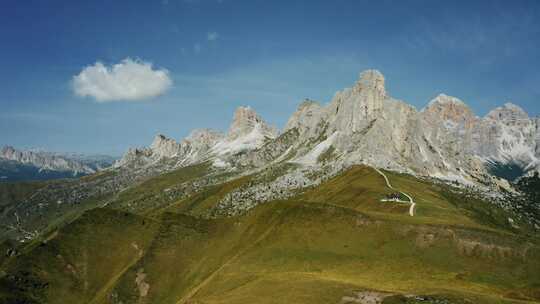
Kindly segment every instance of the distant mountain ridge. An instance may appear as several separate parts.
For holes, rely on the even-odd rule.
[[[11,146],[4,146],[0,151],[0,176],[3,181],[30,180],[40,180],[70,177],[76,177],[84,175],[91,174],[110,166],[114,162],[114,158],[107,156],[89,156],[75,153],[67,154],[54,153],[37,150],[18,150]]]
[[[165,158],[175,160],[178,167],[212,160],[215,166],[236,168],[248,166],[256,168],[276,162],[288,162],[315,167],[330,163],[342,166],[365,164],[381,168],[418,175],[438,178],[470,185],[478,185],[492,182],[499,183],[497,176],[510,180],[540,168],[540,118],[532,118],[516,104],[508,103],[491,111],[484,117],[478,117],[463,101],[445,94],[438,95],[424,108],[420,110],[402,101],[392,98],[385,89],[385,77],[377,70],[368,70],[361,73],[358,81],[350,88],[337,92],[329,104],[325,105],[309,100],[301,103],[296,112],[292,114],[285,127],[280,133],[270,127],[250,107],[241,107],[236,112],[230,129],[227,135],[207,129],[197,131],[179,143],[162,135],[157,135],[151,147],[140,149],[130,149],[115,166],[147,166]],[[505,175],[504,166],[520,169]]]

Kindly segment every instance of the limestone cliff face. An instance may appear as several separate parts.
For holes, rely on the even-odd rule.
[[[307,99],[301,103],[297,110],[289,119],[284,129],[284,133],[293,129],[297,129],[302,138],[312,138],[317,136],[323,132],[327,124],[327,117],[328,117],[326,109],[316,102]]]
[[[373,70],[369,70],[360,74],[360,79],[352,88],[346,89],[336,94],[327,109],[330,128],[329,132],[339,131],[346,134],[357,132],[365,128],[369,124],[371,120],[379,116],[382,110],[384,101],[386,97],[385,84],[385,80],[383,76],[379,71]]]
[[[429,103],[421,112],[422,119],[428,128],[426,131],[428,138],[439,141],[449,141],[443,137],[451,136],[453,140],[458,141],[459,148],[465,150],[469,150],[471,141],[472,131],[477,123],[477,118],[469,107],[462,101],[457,98],[449,96],[444,94],[440,94]]]
[[[291,116],[285,130],[296,128],[302,136],[293,144],[299,146],[297,159],[303,160],[302,154],[308,155],[320,147],[315,144],[310,144],[313,150],[302,148],[310,145],[300,143],[309,139],[319,138],[323,140],[332,137],[332,142],[329,146],[335,148],[339,161],[350,163],[365,163],[386,168],[454,179],[461,181],[473,180],[475,175],[482,179],[487,173],[485,164],[494,160],[506,162],[513,161],[519,162],[525,166],[537,164],[538,129],[537,120],[530,119],[523,110],[512,104],[507,104],[494,110],[484,118],[478,118],[465,103],[457,98],[443,94],[437,95],[421,112],[403,102],[390,97],[386,90],[384,77],[378,71],[370,70],[361,74],[360,79],[352,88],[337,93],[328,106],[322,106],[312,103],[302,103],[298,110]]]
[[[503,162],[514,162],[525,166],[538,161],[538,156],[536,152],[538,133],[536,121],[528,117],[527,113],[522,109],[516,105],[507,102],[506,104],[491,111],[479,123],[476,127],[476,135],[473,142],[474,146],[473,153],[478,156],[489,161]]]
[[[229,130],[227,134],[227,138],[229,141],[233,141],[237,139],[248,135],[255,130],[259,132],[264,136],[275,137],[277,133],[276,129],[269,126],[254,110],[249,107],[244,107],[242,106],[237,109],[234,114],[233,120],[230,126]]]
[[[155,156],[159,158],[164,157],[171,157],[176,156],[182,152],[182,146],[173,139],[168,138],[161,134],[155,136],[154,140],[151,145],[150,148]]]
[[[181,165],[211,160],[223,167],[234,166],[262,167],[275,162],[293,162],[309,166],[320,166],[322,161],[342,165],[362,163],[394,170],[449,179],[467,183],[485,180],[488,175],[487,166],[496,162],[517,162],[526,170],[540,168],[540,118],[531,119],[520,107],[509,103],[495,109],[483,118],[477,117],[465,103],[457,98],[442,94],[438,95],[421,111],[406,103],[391,97],[385,87],[385,78],[379,71],[369,70],[361,73],[359,79],[352,87],[336,93],[327,106],[310,100],[303,101],[289,119],[281,134],[271,127],[250,107],[241,107],[236,110],[228,132],[224,135],[210,130],[196,131],[179,143],[160,135],[156,137],[153,144],[148,148],[128,152],[125,158],[151,161],[160,158],[178,159]]]
[[[185,138],[182,142],[185,145],[191,146],[192,151],[196,151],[198,153],[202,154],[207,152],[218,142],[224,138],[224,135],[220,132],[215,130],[209,129],[196,129],[191,132],[189,136]]]
[[[170,159],[175,160],[177,166],[184,166],[218,158],[222,158],[226,155],[257,149],[267,140],[274,139],[277,135],[277,130],[266,123],[254,110],[249,107],[239,107],[235,112],[228,133],[224,135],[220,132],[209,129],[198,129],[191,132],[190,135],[179,142],[160,134],[156,135],[151,145],[147,148],[129,149],[122,159],[116,163],[116,167],[129,166],[134,166],[139,167],[154,164],[159,161],[165,159]]]
[[[56,154],[44,152],[39,152],[18,150],[10,146],[5,146],[0,151],[0,159],[3,159],[31,165],[35,166],[43,170],[60,171],[72,171],[75,175],[80,174],[90,174],[95,172],[96,170],[87,165],[86,165],[81,162]]]

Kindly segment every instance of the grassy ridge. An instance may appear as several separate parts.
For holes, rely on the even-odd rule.
[[[95,209],[86,213],[73,223],[54,233],[49,241],[44,242],[25,252],[20,256],[11,260],[6,269],[10,275],[2,277],[0,285],[4,290],[3,296],[30,301],[42,302],[75,303],[88,303],[93,299],[100,296],[105,289],[115,281],[110,282],[141,257],[144,250],[149,243],[156,229],[157,225],[151,221],[129,213],[105,209]]]
[[[540,252],[537,240],[518,233],[507,227],[503,210],[493,214],[477,206],[475,201],[449,195],[443,188],[403,175],[388,173],[393,185],[412,195],[418,204],[417,216],[409,217],[406,205],[379,202],[390,191],[385,185],[383,178],[370,168],[358,166],[294,198],[260,205],[241,217],[214,219],[201,218],[227,193],[249,181],[249,177],[214,186],[193,196],[159,208],[147,210],[141,215],[105,209],[90,210],[78,220],[64,228],[50,241],[10,260],[0,283],[0,299],[22,299],[41,303],[337,303],[357,290],[381,290],[399,294],[437,294],[455,304],[467,299],[473,303],[518,303],[540,301]],[[199,171],[192,168],[152,180],[120,196],[125,203],[150,194],[161,193],[164,188],[197,175]],[[384,301],[390,303],[413,303],[397,296]],[[14,293],[11,288],[22,285],[26,287]]]
[[[208,162],[201,164],[185,167],[147,180],[136,186],[128,189],[119,193],[109,204],[112,208],[127,210],[138,213],[149,212],[166,204],[170,203],[164,191],[180,184],[200,178],[208,174],[210,165]]]

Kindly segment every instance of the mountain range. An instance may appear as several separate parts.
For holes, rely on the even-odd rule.
[[[58,178],[79,177],[85,175],[92,174],[111,166],[114,162],[115,158],[103,155],[86,155],[74,153],[65,154],[48,152],[35,150],[18,150],[10,146],[5,146],[0,149],[0,181],[44,180]]]
[[[330,163],[348,166],[355,164],[363,164],[416,175],[433,177],[466,185],[483,185],[497,177],[513,180],[540,168],[540,118],[530,118],[525,111],[515,104],[507,103],[490,111],[485,117],[479,117],[460,99],[443,94],[436,96],[425,108],[418,110],[406,103],[391,97],[385,88],[385,78],[379,71],[369,70],[360,74],[359,80],[350,88],[337,92],[329,104],[325,105],[309,100],[304,101],[292,115],[281,133],[271,127],[250,107],[239,107],[235,113],[233,121],[227,134],[207,129],[195,130],[186,138],[179,142],[160,134],[156,136],[151,146],[140,149],[130,149],[115,166],[146,166],[165,158],[174,160],[178,167],[210,160],[218,167],[248,166],[257,167],[283,161],[310,166],[319,166]],[[515,170],[504,170],[505,166]]]

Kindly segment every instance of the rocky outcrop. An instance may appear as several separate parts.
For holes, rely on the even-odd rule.
[[[137,149],[130,149],[121,160],[116,163],[116,167],[133,166],[138,167],[153,164],[163,159],[175,159],[177,166],[183,166],[218,158],[223,158],[243,152],[256,149],[260,147],[268,140],[276,138],[278,131],[274,128],[269,126],[254,110],[249,107],[239,107],[235,113],[230,127],[228,132],[225,136],[220,132],[208,129],[198,129],[191,132],[191,134],[178,143],[173,139],[168,138],[160,134],[156,136],[150,147]],[[219,162],[226,166],[225,160]]]
[[[115,165],[115,167],[126,167],[124,166],[140,167],[154,164],[163,159],[177,159],[180,165],[186,165],[204,160],[210,149],[224,136],[220,133],[209,129],[200,129],[190,132],[192,133],[179,143],[173,139],[167,137],[161,134],[157,134],[149,148],[130,148],[120,160]]]
[[[538,127],[537,120],[529,118],[525,111],[513,104],[507,104],[490,112],[485,118],[478,118],[465,103],[457,98],[442,94],[438,95],[422,110],[418,111],[413,107],[389,96],[384,86],[384,77],[376,71],[371,70],[361,74],[360,79],[353,88],[338,92],[327,107],[304,102],[288,123],[286,129],[294,127],[299,128],[302,134],[310,134],[300,139],[300,141],[319,137],[321,142],[336,132],[338,135],[331,145],[341,161],[352,163],[364,163],[390,169],[470,183],[486,179],[488,168],[494,161],[506,163],[511,162],[519,163],[525,171],[538,166]],[[324,131],[319,130],[325,123],[329,124]],[[308,113],[316,113],[316,115],[305,115]],[[322,132],[325,136],[316,136]],[[306,151],[300,154],[313,153]]]
[[[312,100],[306,99],[299,106],[297,110],[289,119],[284,129],[284,133],[293,129],[297,129],[301,138],[313,138],[324,132],[324,129],[327,124],[327,110],[318,103]]]
[[[275,139],[278,133],[277,129],[268,125],[254,110],[249,107],[239,107],[235,112],[234,117],[226,137],[212,148],[213,153],[220,156],[227,155],[232,155],[256,149],[260,147],[268,140]]]
[[[352,88],[337,92],[327,109],[329,116],[330,132],[337,131],[348,134],[360,131],[369,125],[370,121],[377,118],[380,114],[383,108],[384,101],[386,98],[385,81],[383,76],[379,71],[373,70],[369,70],[360,74],[360,79]]]
[[[170,158],[178,155],[182,153],[182,145],[179,144],[173,139],[168,138],[161,134],[158,134],[154,139],[153,143],[151,144],[150,149],[155,157],[159,158],[164,157]]]
[[[200,153],[205,153],[211,149],[215,144],[224,138],[224,135],[220,132],[215,130],[209,129],[196,129],[191,132],[189,136],[184,139],[182,144],[191,146],[193,151],[196,151]]]
[[[35,166],[41,170],[60,171],[66,171],[71,172],[75,175],[86,174],[90,174],[96,172],[95,169],[81,162],[58,155],[53,153],[28,151],[18,150],[10,146],[5,146],[0,151],[0,159],[12,161],[22,164]]]
[[[483,118],[476,117],[472,112],[463,102],[454,100],[453,102],[447,102],[430,104],[424,112],[424,116],[430,140],[439,142],[436,144],[454,153],[465,153],[473,156],[488,164],[506,164],[510,163],[520,166],[524,171],[534,167],[537,162],[536,149],[537,145],[536,138],[538,132],[536,128],[536,122],[528,117],[527,113],[514,104],[508,103],[491,111]]]
[[[310,166],[319,166],[331,162],[349,165],[361,163],[409,173],[435,177],[471,184],[490,179],[489,168],[496,163],[517,163],[525,171],[538,168],[540,151],[539,119],[532,119],[518,106],[508,103],[492,111],[483,118],[477,117],[465,103],[457,98],[444,94],[437,95],[426,107],[419,111],[409,104],[391,97],[386,90],[384,77],[378,70],[368,70],[361,73],[358,80],[352,87],[336,93],[327,106],[306,99],[291,116],[280,135],[249,107],[238,107],[227,134],[223,136],[209,131],[197,133],[179,143],[160,135],[154,141],[149,150],[132,150],[123,158],[136,158],[140,162],[162,158],[177,159],[180,165],[211,160],[219,167],[250,166],[256,168],[279,162],[289,162]]]
[[[526,166],[538,160],[536,156],[537,138],[537,130],[535,119],[530,119],[525,111],[519,107],[511,103],[506,103],[504,106],[496,108],[488,113],[483,121],[484,129],[488,129],[488,133],[490,141],[484,145],[484,149],[480,151],[479,156],[492,160],[503,162],[515,162]]]
[[[277,135],[277,130],[274,128],[269,126],[252,108],[248,107],[241,106],[235,111],[233,119],[226,137],[228,141],[233,141],[239,138],[247,136],[255,130],[261,133],[261,135],[273,138]]]

